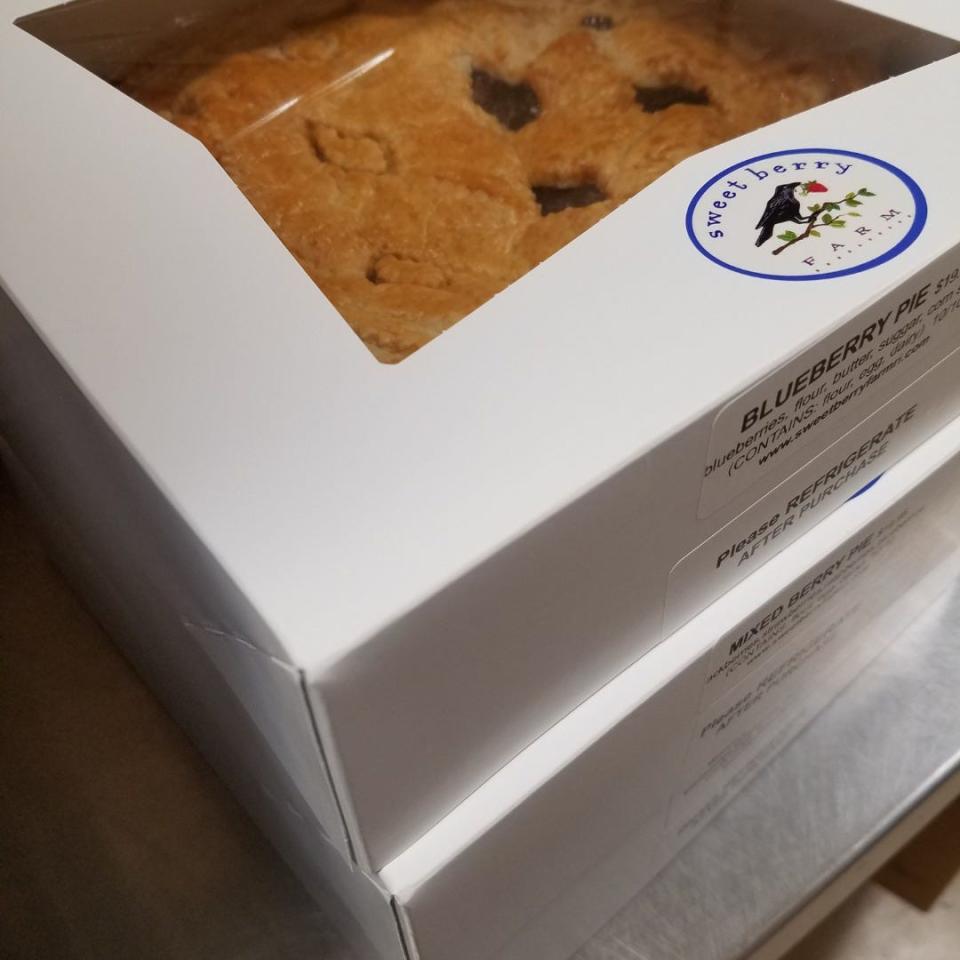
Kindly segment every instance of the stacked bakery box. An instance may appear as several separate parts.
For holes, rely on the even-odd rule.
[[[242,3],[237,0],[99,0],[43,9],[39,0],[0,0],[0,86],[7,147],[0,156],[0,450],[92,606],[307,883],[343,909],[344,927],[373,957],[561,959],[649,879],[752,771],[877,653],[857,640],[877,615],[894,627],[941,587],[954,559],[960,441],[960,203],[954,163],[960,118],[942,99],[960,81],[960,15],[932,1],[861,3],[479,0]]]

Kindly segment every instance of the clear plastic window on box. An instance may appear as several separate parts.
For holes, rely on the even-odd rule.
[[[805,4],[776,0],[368,0],[274,0],[252,5],[232,0],[82,0],[22,19],[19,24],[202,141],[340,314],[382,362],[399,362],[470,313],[692,154],[877,82],[943,53],[925,34],[830,0]],[[638,216],[638,229],[656,228]]]

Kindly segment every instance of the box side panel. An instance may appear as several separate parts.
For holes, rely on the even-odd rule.
[[[638,544],[648,543],[652,516],[641,501],[650,484],[650,459],[642,459],[491,558],[369,640],[349,656],[326,667],[312,678],[317,710],[325,715],[338,754],[330,758],[335,777],[342,777],[341,795],[348,796],[373,869],[382,867],[546,729],[621,670],[648,652],[659,640],[665,582],[638,560]]]
[[[46,513],[57,520],[48,524],[55,538],[61,534],[84,559],[85,585],[103,608],[123,610],[115,637],[145,674],[159,683],[171,712],[189,724],[191,711],[204,710],[216,717],[215,696],[232,704],[227,713],[244,715],[243,734],[226,723],[216,724],[219,734],[209,745],[214,754],[222,747],[242,757],[245,737],[251,733],[276,755],[293,784],[301,814],[348,855],[341,817],[326,776],[296,669],[269,655],[277,643],[115,437],[10,303],[0,292],[0,434],[18,465],[17,474],[29,477]]]
[[[815,380],[799,413],[743,454],[771,462],[708,516],[697,517],[695,504],[713,478],[703,459],[718,426],[707,416],[618,472],[371,637],[363,645],[316,676],[317,709],[325,718],[338,754],[330,755],[342,796],[351,798],[350,818],[375,870],[386,864],[551,724],[822,520],[864,484],[892,466],[960,412],[960,298],[960,249],[953,247],[864,308],[842,326],[731,403],[716,419],[748,410],[756,399],[803,371],[820,370],[863,341],[866,347]],[[673,509],[651,509],[651,499],[664,496],[669,484]]]
[[[57,510],[0,439],[0,459],[41,524],[56,561],[88,603],[93,613],[114,637],[123,637],[123,648],[141,674],[208,759],[309,892],[337,924],[359,960],[408,960],[390,901],[373,881],[346,861],[343,852],[327,841],[296,780],[279,760],[277,750],[264,734],[261,723],[254,719],[214,663],[221,656],[210,657],[185,635],[164,630],[160,620],[103,576],[102,566],[76,537],[66,519]],[[277,694],[286,686],[291,715],[300,687],[286,666],[275,665],[276,674],[265,683],[261,671],[256,672],[259,691],[268,686]],[[243,667],[229,666],[232,681]],[[251,649],[248,656],[263,658]]]
[[[551,724],[836,509],[862,485],[885,471],[960,413],[960,323],[956,290],[960,273],[960,250],[943,255],[811,351],[817,356],[847,342],[851,331],[877,327],[875,316],[909,315],[911,302],[920,304],[905,336],[888,334],[890,358],[878,354],[843,375],[832,373],[834,392],[850,386],[844,398],[871,389],[869,398],[839,403],[836,415],[824,394],[829,425],[813,446],[773,439],[784,448],[780,463],[713,517],[695,519],[682,509],[651,511],[645,497],[670,477],[677,505],[696,500],[711,423],[703,420],[613,476],[379,633],[317,677],[317,711],[323,713],[338,753],[331,758],[342,796],[351,798],[350,818],[375,870],[386,864]],[[686,544],[700,544],[670,570],[664,569]],[[904,362],[913,347],[929,349]]]
[[[927,473],[919,469],[899,495],[865,506],[856,532],[825,554],[805,561],[764,605],[708,646],[690,669],[616,725],[540,788],[516,801],[493,826],[406,888],[401,884],[414,876],[390,865],[383,876],[395,883],[424,959],[446,956],[457,942],[459,956],[473,960],[554,960],[570,953],[696,832],[763,758],[780,747],[883,647],[865,629],[882,616],[890,640],[918,609],[910,588],[933,590],[946,569],[957,570],[960,506],[954,493],[960,462],[955,458],[913,490],[909,487]],[[755,614],[764,639],[737,662],[745,673],[730,672],[729,648],[741,650]],[[798,614],[790,631],[773,630],[767,613],[792,603]],[[847,579],[820,577],[823,568],[852,571]],[[738,679],[724,691],[716,678],[723,674]],[[952,450],[960,434],[952,424]]]
[[[564,958],[595,935],[601,924],[627,906],[706,824],[744,787],[843,690],[942,592],[945,577],[956,576],[956,557],[914,587],[883,614],[881,630],[867,630],[839,661],[828,661],[817,674],[817,683],[799,714],[776,718],[759,733],[721,783],[715,784],[702,809],[681,836],[664,830],[662,822],[654,821],[633,831],[614,852],[601,860],[524,927],[514,940],[497,955],[497,960],[539,960],[543,958]]]
[[[692,831],[680,841],[665,831],[662,820],[654,820],[640,826],[623,839],[622,843],[585,872],[572,887],[565,890],[539,914],[528,922],[514,939],[496,956],[497,960],[560,960],[593,937],[601,926],[641,892],[696,834]],[[857,654],[820,672],[816,698],[805,704],[806,709],[798,714],[776,720],[758,734],[748,753],[741,756],[728,781],[717,788],[699,826],[705,826],[713,815],[755,776],[831,701],[883,647],[857,649]]]
[[[636,717],[596,743],[503,816],[486,835],[464,849],[416,889],[397,891],[415,936],[422,960],[434,960],[456,954],[462,960],[496,957],[555,896],[576,885],[581,877],[614,851],[633,829],[655,844],[662,834],[665,810],[682,761],[673,731],[687,728],[687,718],[693,712],[701,674],[698,666],[675,678],[641,706]],[[541,955],[552,960],[566,955],[558,950]],[[569,943],[567,953],[579,944]]]

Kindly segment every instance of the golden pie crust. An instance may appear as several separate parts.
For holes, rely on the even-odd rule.
[[[859,88],[877,78],[867,66],[849,57],[824,56],[824,40],[796,24],[756,23],[729,0],[555,0],[435,0],[360,0],[341,9],[315,0],[279,0],[202,24],[128,73],[121,88],[203,141],[327,297],[379,359],[390,363],[404,358],[482,304],[683,159],[704,149]]]

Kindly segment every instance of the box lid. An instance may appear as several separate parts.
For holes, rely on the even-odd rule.
[[[271,627],[276,641],[270,652],[313,672],[323,669],[471,567],[821,335],[953,241],[960,209],[951,154],[916,149],[929,129],[951,124],[928,94],[954,83],[960,62],[948,59],[687,160],[435,342],[394,369],[375,363],[201,145],[18,28],[11,19],[39,5],[5,0],[0,35],[5,126],[10,145],[2,156],[0,275],[7,290],[57,357]],[[682,212],[698,186],[733,161],[780,145],[840,143],[903,161],[938,201],[925,233],[913,247],[883,267],[829,284],[776,285],[716,268],[689,244]]]

